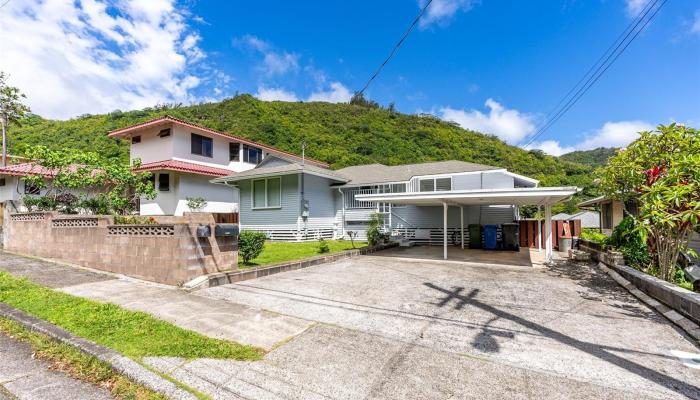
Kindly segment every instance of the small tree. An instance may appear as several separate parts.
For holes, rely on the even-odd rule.
[[[383,234],[381,233],[380,228],[384,222],[384,216],[378,213],[373,213],[370,218],[368,225],[367,234],[367,238],[370,246],[375,246],[380,243],[383,238]]]
[[[18,88],[7,85],[7,76],[4,72],[0,71],[0,123],[2,130],[2,166],[7,166],[7,130],[10,123],[18,124],[25,115],[30,112],[30,108],[21,101],[26,97]]]
[[[634,199],[639,203],[638,228],[647,231],[651,240],[662,279],[673,281],[677,260],[680,252],[688,251],[688,241],[691,233],[700,220],[700,134],[698,130],[674,124],[666,126],[659,126],[657,132],[641,132],[640,137],[626,148],[610,159],[608,165],[600,171],[601,189],[604,195],[623,202]]]
[[[249,264],[251,260],[255,259],[260,255],[264,248],[264,244],[266,240],[266,236],[264,232],[246,231],[240,232],[238,243],[238,250],[243,260],[244,264]]]

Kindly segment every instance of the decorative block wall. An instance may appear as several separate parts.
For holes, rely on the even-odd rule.
[[[214,217],[210,214],[200,213],[187,214],[182,217],[156,217],[159,223],[150,225],[113,225],[111,216],[68,216],[49,213],[20,213],[11,215],[6,225],[6,249],[17,253],[54,259],[92,268],[126,275],[150,281],[178,286],[200,275],[237,269],[237,239],[229,237],[196,237],[196,229],[200,224],[211,225],[213,234]]]

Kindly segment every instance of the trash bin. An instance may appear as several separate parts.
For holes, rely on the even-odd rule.
[[[469,238],[469,248],[478,249],[482,248],[482,237],[481,226],[478,224],[468,224]]]
[[[484,235],[484,249],[493,250],[497,249],[497,233],[498,225],[484,225],[483,229]]]
[[[502,231],[502,249],[507,250],[519,251],[519,224],[515,223],[505,223],[501,225]]]
[[[572,247],[572,238],[560,237],[558,243],[559,247],[558,251],[561,252],[568,253],[568,252]]]

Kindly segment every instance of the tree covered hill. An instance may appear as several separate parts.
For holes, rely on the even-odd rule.
[[[596,168],[606,165],[609,158],[616,154],[617,148],[610,148],[600,147],[592,150],[576,151],[561,155],[560,159],[571,162],[587,165]]]
[[[327,162],[334,168],[377,162],[390,165],[452,159],[505,167],[511,171],[539,179],[542,185],[575,185],[589,188],[592,179],[590,166],[570,162],[546,155],[540,151],[527,151],[504,143],[496,137],[464,129],[453,123],[446,122],[432,116],[403,114],[376,106],[314,102],[265,102],[248,95],[241,95],[223,101],[189,106],[162,106],[127,112],[117,111],[101,115],[87,115],[64,121],[48,120],[34,115],[21,127],[12,127],[9,139],[12,153],[21,154],[26,147],[41,144],[56,148],[60,147],[94,151],[105,157],[118,157],[128,161],[128,143],[122,140],[107,138],[107,132],[167,114],[215,129],[274,146],[284,150],[300,153],[301,141],[307,142],[306,156]]]

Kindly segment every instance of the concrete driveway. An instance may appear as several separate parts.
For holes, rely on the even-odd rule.
[[[456,398],[615,398],[700,398],[700,371],[683,363],[676,355],[683,353],[700,353],[699,349],[666,320],[637,301],[602,272],[593,267],[564,263],[548,268],[479,266],[435,261],[410,262],[392,257],[367,256],[200,291],[197,295],[255,307],[313,322],[307,330],[270,352],[262,362],[250,363],[216,360],[148,359],[149,364],[217,398],[291,398],[348,399],[367,398],[388,399],[417,398],[439,399]]]

